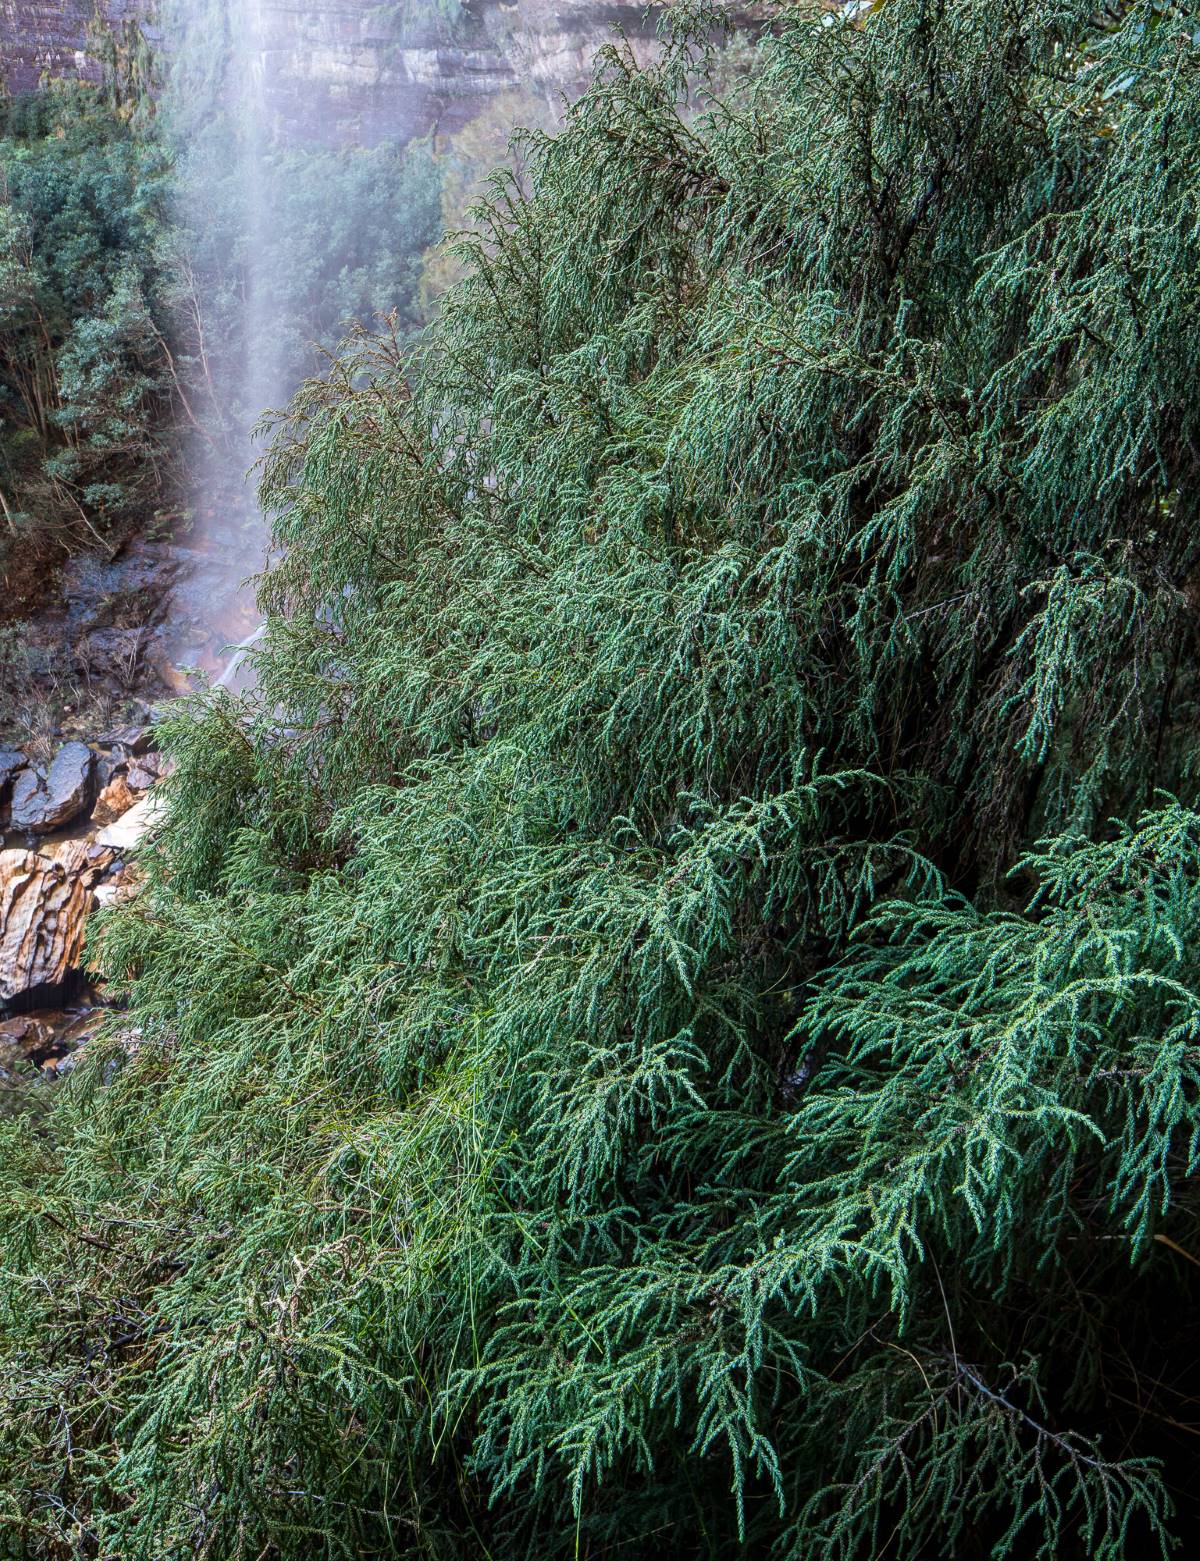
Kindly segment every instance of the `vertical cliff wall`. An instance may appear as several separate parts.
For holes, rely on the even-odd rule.
[[[8,90],[15,93],[33,90],[44,77],[98,80],[101,67],[94,51],[93,29],[96,23],[113,31],[148,21],[152,0],[99,0],[99,10],[96,0],[0,0],[0,73]]]
[[[595,51],[620,24],[640,55],[653,48],[656,21],[641,0],[469,0],[451,17],[417,0],[388,9],[377,0],[261,0],[264,77],[272,111],[291,136],[308,135],[328,144],[364,142],[461,127],[495,94],[520,86],[553,100],[576,94],[586,80]],[[0,66],[10,91],[30,90],[44,76],[98,78],[96,26],[116,32],[138,24],[169,43],[170,28],[157,32],[155,0],[0,0]],[[750,22],[767,7],[750,4],[736,8],[738,23]],[[230,0],[230,25],[237,27],[241,0]]]

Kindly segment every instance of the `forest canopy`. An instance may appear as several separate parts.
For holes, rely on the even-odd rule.
[[[173,332],[163,265],[169,165],[164,148],[82,88],[64,86],[54,93],[0,103],[0,422],[0,561],[7,569],[44,570],[48,557],[69,547],[109,543],[171,498],[171,445],[182,393],[168,341]]]
[[[182,74],[167,87],[133,97],[66,82],[0,104],[0,543],[0,564],[19,573],[66,552],[89,547],[111,550],[155,514],[178,510],[189,488],[183,469],[209,446],[237,440],[264,408],[241,405],[238,365],[247,358],[272,364],[276,380],[292,386],[323,362],[315,343],[334,339],[347,324],[392,312],[410,333],[422,322],[417,295],[422,255],[438,239],[439,171],[428,143],[335,150],[316,145],[273,150],[263,158],[253,231],[264,252],[249,256],[240,146],[248,132],[233,108]],[[252,271],[272,276],[271,309],[254,308]]]
[[[1200,1267],[1200,815],[1196,803],[1200,457],[1200,44],[1192,5],[1071,0],[886,0],[849,15],[784,14],[747,79],[701,107],[707,48],[683,15],[653,69],[612,47],[561,134],[528,139],[524,182],[497,174],[433,329],[418,344],[360,332],[279,423],[263,480],[280,558],[260,587],[270,619],[255,696],[186,701],[163,726],[178,763],[144,895],[105,921],[101,957],[131,1004],[107,1046],[91,1047],[44,1123],[0,1128],[0,1552],[23,1557],[594,1557],[1136,1556],[1168,1549],[1193,1524]]]

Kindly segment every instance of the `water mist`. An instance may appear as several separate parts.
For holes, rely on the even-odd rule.
[[[281,342],[290,323],[278,318],[280,290],[272,274],[281,251],[273,224],[279,161],[285,150],[282,131],[272,120],[269,103],[269,26],[263,0],[177,0],[167,19],[166,46],[175,63],[163,111],[179,143],[178,220],[186,241],[197,331],[206,337],[201,355],[207,404],[188,459],[192,523],[187,539],[185,576],[176,592],[175,617],[185,632],[175,650],[180,662],[215,676],[219,686],[237,686],[248,677],[247,651],[261,636],[251,579],[266,563],[270,531],[255,499],[257,449],[253,429],[264,414],[285,405],[297,381],[285,363]]]

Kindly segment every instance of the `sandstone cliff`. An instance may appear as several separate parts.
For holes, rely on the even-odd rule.
[[[291,139],[310,135],[327,143],[361,143],[460,127],[494,95],[520,86],[553,100],[575,95],[586,80],[595,51],[619,24],[641,55],[652,49],[656,25],[643,0],[472,0],[449,22],[429,12],[423,21],[420,0],[390,10],[374,0],[259,0],[265,45],[263,70],[272,110]],[[96,0],[0,0],[0,59],[6,84],[15,92],[36,86],[41,75],[98,79],[93,18]],[[99,0],[99,15],[111,33],[140,24],[157,39],[154,0]],[[737,21],[750,22],[766,8],[752,4],[737,7]],[[249,0],[227,0],[232,27]]]

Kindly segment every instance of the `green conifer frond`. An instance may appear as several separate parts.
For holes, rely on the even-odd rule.
[[[743,85],[698,110],[683,26],[653,69],[612,48],[560,137],[529,140],[529,189],[497,176],[461,249],[466,272],[424,343],[358,335],[295,400],[264,471],[282,559],[261,588],[270,617],[257,700],[198,700],[163,724],[178,763],[146,893],[104,923],[103,961],[131,998],[125,1032],[81,1066],[39,1135],[2,1126],[11,1193],[0,1209],[0,1544],[16,1555],[537,1557],[1133,1556],[1168,1548],[1193,1514],[1200,1140],[1200,816],[1195,813],[1200,335],[1194,330],[1200,85],[1191,6],[891,0],[861,16],[782,15]]]

